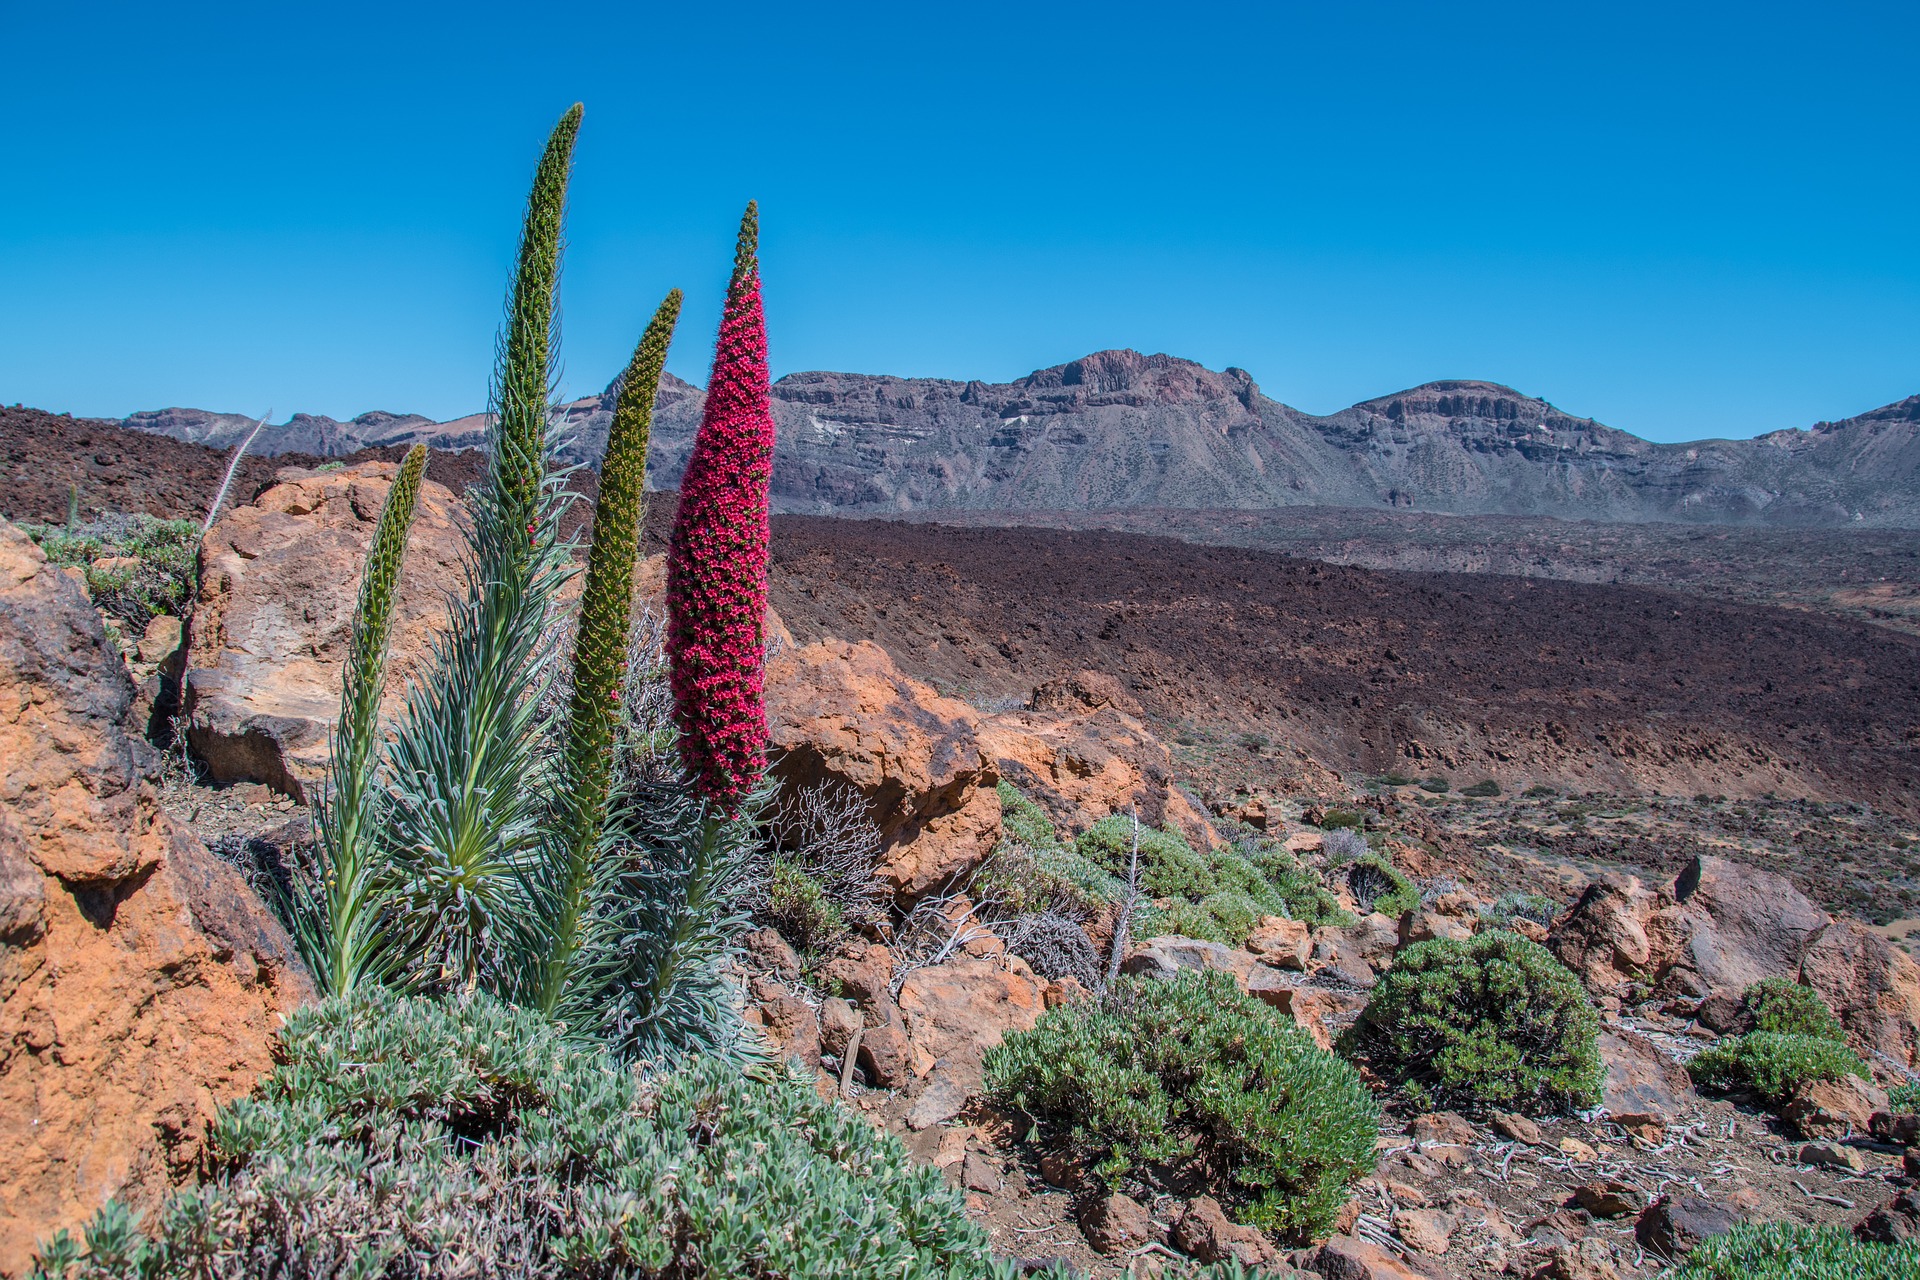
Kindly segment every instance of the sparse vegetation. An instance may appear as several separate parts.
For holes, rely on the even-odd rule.
[[[1527,892],[1511,892],[1501,896],[1481,912],[1482,918],[1496,927],[1504,927],[1517,919],[1525,919],[1544,926],[1551,925],[1562,909],[1561,904],[1548,896]]]
[[[1825,1002],[1810,988],[1788,979],[1768,978],[1747,988],[1743,995],[1742,1008],[1743,1018],[1757,1031],[1811,1037],[1845,1045],[1845,1032]]]
[[[1360,1057],[1418,1107],[1494,1108],[1538,1114],[1591,1106],[1598,1100],[1602,1074],[1597,1045],[1599,1019],[1578,979],[1541,946],[1511,932],[1494,929],[1461,942],[1436,938],[1404,949],[1376,987],[1361,1017],[1342,1042],[1345,1051]]]
[[[1490,798],[1503,794],[1499,785],[1495,780],[1487,779],[1464,788],[1460,791],[1460,795],[1476,798]]]
[[[191,520],[164,520],[141,514],[105,514],[85,523],[70,523],[66,526],[26,524],[21,527],[55,565],[81,568],[93,601],[131,636],[139,636],[154,615],[181,613],[192,592],[200,533],[199,525]]]
[[[1086,1159],[1108,1181],[1152,1181],[1157,1167],[1190,1158],[1207,1173],[1215,1193],[1239,1205],[1242,1220],[1301,1239],[1325,1233],[1355,1180],[1373,1169],[1378,1107],[1352,1067],[1314,1045],[1308,1034],[1237,989],[1229,976],[1208,972],[1170,980],[1124,979],[1102,1000],[1061,1006],[1045,1013],[1033,1030],[1013,1033],[987,1059],[988,1088],[1004,1103],[1033,1118],[1041,1141]]]
[[[1348,887],[1361,911],[1366,913],[1377,912],[1395,917],[1420,905],[1419,889],[1383,855],[1369,851],[1346,864],[1345,876]]]
[[[1838,1227],[1810,1227],[1789,1223],[1740,1223],[1727,1234],[1702,1241],[1670,1275],[1672,1280],[1910,1280],[1920,1274],[1920,1240],[1888,1245],[1860,1241]]]
[[[1697,1087],[1719,1091],[1749,1093],[1771,1108],[1785,1104],[1801,1084],[1821,1080],[1837,1080],[1848,1074],[1867,1077],[1866,1065],[1848,1048],[1821,1037],[1756,1030],[1742,1036],[1722,1040],[1689,1061],[1686,1066]]]

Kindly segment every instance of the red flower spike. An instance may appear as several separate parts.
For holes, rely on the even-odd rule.
[[[682,481],[667,565],[668,655],[682,759],[697,792],[732,816],[764,771],[767,734],[764,694],[764,626],[768,594],[769,494],[775,433],[770,406],[769,370],[757,259],[757,206],[750,203],[742,222],[735,263],[717,343],[704,413]]]

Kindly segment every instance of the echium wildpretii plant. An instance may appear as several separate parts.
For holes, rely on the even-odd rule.
[[[385,665],[400,574],[427,460],[426,446],[417,444],[405,455],[383,504],[363,573],[343,674],[340,714],[333,730],[325,791],[316,807],[319,868],[293,882],[295,940],[319,988],[327,995],[346,995],[366,980],[386,977],[402,957],[389,932],[394,926],[388,899],[394,885],[378,845],[381,797],[375,781],[382,753],[377,713],[385,684]]]
[[[680,1049],[738,1047],[739,1016],[720,971],[739,923],[739,883],[757,851],[750,810],[764,752],[758,648],[764,604],[771,423],[749,208],[713,380],[717,392],[696,447],[712,496],[750,512],[746,539],[715,540],[695,526],[686,537],[709,550],[692,581],[720,567],[713,554],[733,549],[756,607],[751,654],[712,644],[699,651],[736,656],[727,689],[750,694],[749,736],[729,738],[737,765],[723,794],[707,786],[708,735],[689,735],[684,780],[618,775],[612,765],[623,734],[623,692],[641,679],[627,668],[651,413],[681,299],[671,292],[647,328],[622,379],[603,469],[570,668],[564,662],[560,591],[575,571],[575,545],[559,528],[570,495],[548,431],[553,418],[555,300],[570,157],[581,114],[577,106],[556,126],[533,182],[494,380],[488,476],[469,496],[464,594],[450,602],[450,619],[383,752],[375,714],[399,552],[382,522],[363,589],[336,750],[315,892],[295,896],[296,927],[325,989],[342,992],[369,981],[428,988],[479,987],[544,1013],[573,1033],[605,1039],[629,1059],[661,1059]],[[722,406],[757,403],[765,429],[742,438]],[[711,723],[739,724],[743,698],[735,695],[716,708]],[[707,723],[699,707],[683,700],[676,717],[683,729]],[[711,623],[697,619],[689,634],[699,642]],[[743,467],[717,455],[742,448]]]
[[[770,405],[769,370],[757,259],[757,204],[750,203],[744,214],[703,417],[682,481],[667,566],[668,648],[682,755],[697,792],[716,808],[733,815],[764,773],[767,734],[763,684],[770,514],[769,499],[775,431]]]
[[[535,175],[494,380],[486,481],[470,493],[465,599],[456,599],[426,676],[411,689],[392,749],[392,846],[408,886],[408,905],[447,979],[512,992],[528,984],[541,945],[528,894],[551,772],[540,750],[539,694],[553,673],[551,650],[542,647],[560,588],[574,572],[570,548],[559,537],[565,485],[550,457],[555,309],[563,215],[572,152],[582,113],[577,105],[556,125]]]

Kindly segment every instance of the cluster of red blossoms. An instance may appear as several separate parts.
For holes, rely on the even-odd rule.
[[[716,347],[705,408],[681,485],[667,568],[668,654],[681,756],[697,792],[732,816],[764,771],[767,737],[764,691],[764,628],[768,597],[769,495],[775,437],[770,401],[768,359],[757,260],[757,206],[750,203],[742,222],[732,280]]]

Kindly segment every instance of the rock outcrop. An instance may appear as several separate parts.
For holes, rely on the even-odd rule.
[[[1833,919],[1779,874],[1704,855],[1695,859],[1668,890],[1652,890],[1633,877],[1596,880],[1552,930],[1551,947],[1596,995],[1617,994],[1627,983],[1646,982],[1656,994],[1697,1000],[1701,1023],[1723,1031],[1733,1029],[1733,1017],[1745,987],[1769,977],[1795,979],[1813,988],[1838,1015],[1856,1051],[1906,1068],[1920,1062],[1920,965],[1857,921]]]
[[[398,464],[371,462],[329,472],[288,469],[252,502],[233,507],[211,530],[203,553],[200,600],[192,630],[184,688],[190,743],[216,780],[260,781],[304,803],[309,788],[323,775],[361,572],[377,518]],[[398,707],[408,676],[423,664],[446,621],[447,595],[462,588],[458,505],[452,493],[429,478],[423,485],[396,601],[386,707]]]
[[[1040,803],[1058,829],[1075,834],[1110,814],[1137,812],[1142,822],[1153,827],[1173,826],[1198,848],[1206,848],[1218,839],[1206,814],[1174,784],[1173,760],[1167,748],[1143,723],[1141,705],[1109,674],[1082,670],[1035,688],[1026,709],[989,716],[981,725],[980,737],[1000,773]]]
[[[197,1159],[209,1118],[219,1105],[249,1090],[266,1069],[278,1018],[309,993],[284,933],[235,872],[156,807],[152,751],[126,730],[133,685],[80,586],[48,566],[38,549],[15,527],[0,521],[0,836],[0,1170],[0,1273],[21,1271],[40,1236],[81,1222],[111,1196],[148,1206]]]
[[[980,863],[991,850],[999,835],[1000,811],[995,765],[981,741],[981,716],[971,707],[901,673],[884,650],[873,644],[824,640],[777,654],[767,669],[768,713],[775,774],[795,788],[833,779],[862,794],[883,840],[879,871],[902,897],[913,898]]]

